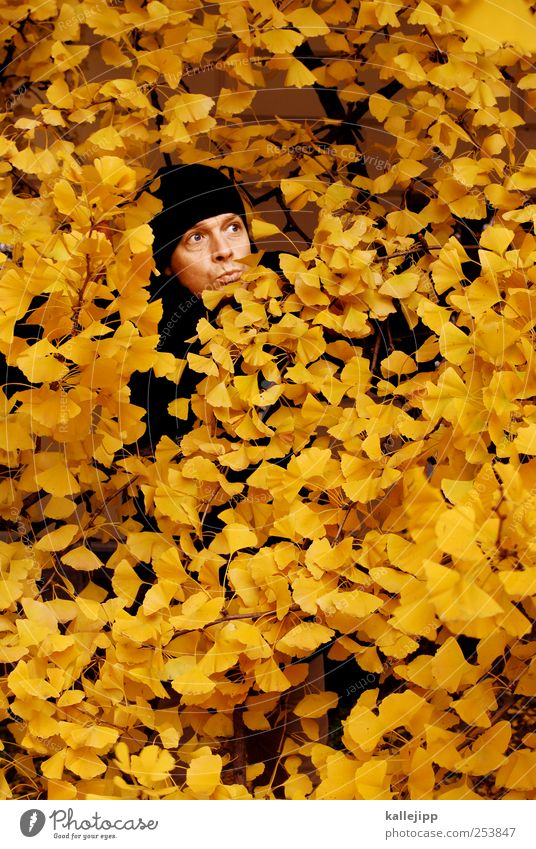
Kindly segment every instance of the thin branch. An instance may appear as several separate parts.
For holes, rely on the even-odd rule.
[[[336,535],[334,541],[335,545],[337,543],[342,533],[345,524],[350,514],[351,508],[356,505],[350,504],[345,506],[345,514],[340,524]]]

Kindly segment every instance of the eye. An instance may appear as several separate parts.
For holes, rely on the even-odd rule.
[[[190,235],[187,240],[187,244],[193,241],[194,244],[198,244],[200,242],[194,237],[199,237],[200,240],[202,238],[202,234],[197,232]]]
[[[235,232],[241,232],[242,228],[242,226],[241,222],[235,221],[230,223],[229,227],[232,227],[237,228],[233,231]]]

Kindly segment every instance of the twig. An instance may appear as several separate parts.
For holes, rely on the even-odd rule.
[[[340,524],[336,535],[334,541],[335,545],[339,539],[345,524],[350,514],[351,509],[354,505],[350,504],[345,506],[345,514]]]
[[[380,344],[380,335],[378,334],[375,342],[373,354],[373,358],[371,366],[371,372],[374,374],[376,367]]]

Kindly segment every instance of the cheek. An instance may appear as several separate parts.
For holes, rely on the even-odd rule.
[[[179,276],[191,276],[195,271],[199,272],[205,265],[207,261],[206,251],[200,249],[197,251],[189,251],[183,248],[177,248],[171,258],[170,263],[173,273]]]
[[[248,234],[244,233],[242,238],[236,250],[240,257],[247,256],[251,251],[251,246]]]
[[[196,252],[187,251],[183,249],[176,249],[171,259],[171,268],[173,273],[178,279],[183,287],[194,293],[198,293],[204,290],[212,281],[213,272],[212,271],[210,257],[206,251],[200,250]]]

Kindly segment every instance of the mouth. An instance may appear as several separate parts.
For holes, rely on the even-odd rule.
[[[236,281],[240,278],[242,274],[242,270],[236,270],[238,271],[228,272],[219,276],[217,279],[219,283],[225,284]]]

